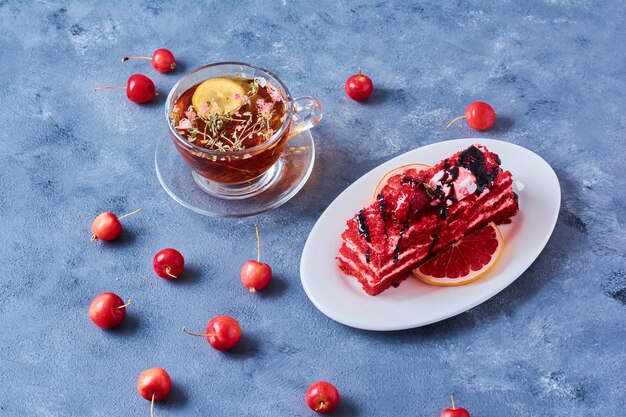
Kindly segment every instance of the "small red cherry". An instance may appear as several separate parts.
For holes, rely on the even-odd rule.
[[[140,104],[148,102],[152,100],[156,94],[156,89],[154,84],[151,79],[141,74],[134,74],[129,77],[126,90],[127,96],[130,101]]]
[[[120,222],[122,219],[137,213],[142,210],[139,209],[124,215],[118,218],[114,213],[110,212],[102,213],[95,218],[92,224],[91,229],[92,234],[91,241],[100,240],[110,241],[115,239],[122,233],[122,226]]]
[[[151,402],[150,411],[150,415],[154,417],[154,402],[164,401],[168,396],[171,390],[172,384],[169,374],[162,368],[155,367],[147,369],[140,374],[137,381],[137,389],[140,395],[145,399]]]
[[[354,100],[359,101],[363,101],[369,97],[373,91],[373,83],[371,79],[367,76],[361,73],[361,68],[359,68],[358,73],[348,78],[345,84],[345,90],[348,96]]]
[[[184,259],[181,253],[172,248],[167,248],[157,252],[153,259],[153,268],[158,276],[167,279],[175,279],[182,273],[184,266]]]
[[[488,104],[484,102],[473,102],[466,108],[465,115],[456,118],[449,122],[445,129],[448,129],[452,124],[461,119],[465,118],[469,126],[474,129],[480,131],[488,129],[495,123],[496,118],[496,114],[493,108]]]
[[[272,272],[271,268],[268,264],[260,262],[260,239],[258,225],[255,225],[255,228],[257,240],[257,261],[251,260],[248,261],[242,266],[240,274],[243,285],[253,293],[266,287],[269,283],[272,277]]]
[[[126,309],[131,303],[131,299],[126,303],[116,294],[110,292],[106,292],[97,296],[92,302],[89,308],[88,313],[90,318],[98,327],[107,329],[116,327],[122,323],[126,314]]]
[[[325,414],[329,413],[335,410],[339,404],[340,398],[337,388],[331,383],[323,381],[320,381],[313,384],[307,389],[305,397],[306,398],[306,402],[310,409],[318,413]]]
[[[135,103],[142,104],[150,101],[157,95],[155,86],[152,80],[146,76],[141,74],[133,74],[128,78],[126,87],[120,86],[108,86],[95,88],[95,90],[114,89],[126,89],[126,94],[129,100]]]
[[[454,398],[455,397],[451,396],[452,408],[447,408],[440,413],[440,417],[470,417],[469,413],[466,409],[462,408],[456,408],[455,405]]]
[[[160,48],[153,53],[152,57],[144,56],[128,56],[121,59],[122,62],[125,62],[131,59],[149,59],[154,69],[158,71],[163,73],[171,71],[176,68],[176,64],[175,59],[173,53],[169,50],[165,48]]]
[[[184,326],[181,330],[190,336],[206,337],[209,344],[215,349],[221,351],[226,351],[235,347],[241,338],[242,333],[239,323],[233,318],[229,316],[216,316],[208,322],[205,332],[205,334],[199,334],[188,332]]]

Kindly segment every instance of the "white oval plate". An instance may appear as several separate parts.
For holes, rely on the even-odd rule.
[[[436,143],[407,152],[373,169],[351,185],[334,200],[320,217],[309,235],[302,254],[300,269],[302,285],[308,297],[319,310],[332,319],[348,326],[367,330],[388,331],[419,327],[446,319],[466,311],[491,298],[509,285],[527,269],[543,250],[554,228],[560,207],[561,193],[557,176],[548,163],[535,153],[518,145],[496,140],[469,138]],[[503,169],[511,171],[519,198],[520,211],[512,220],[511,224],[499,226],[504,239],[504,247],[498,261],[486,275],[474,283],[457,287],[438,287],[425,284],[412,277],[407,278],[398,288],[391,288],[376,296],[367,296],[355,278],[345,275],[338,267],[335,258],[341,244],[341,236],[347,220],[371,201],[374,190],[381,178],[389,171],[399,166],[415,163],[431,165],[475,143],[482,144],[500,156]]]

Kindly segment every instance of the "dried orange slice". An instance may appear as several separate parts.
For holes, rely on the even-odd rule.
[[[408,164],[394,169],[385,174],[378,184],[375,190],[373,198],[375,200],[379,193],[383,192],[389,189],[394,189],[400,185],[402,177],[406,175],[414,176],[419,172],[426,169],[431,168],[427,165],[421,164]]]
[[[497,226],[493,222],[469,234],[459,241],[443,249],[433,257],[412,271],[413,275],[424,283],[437,286],[458,286],[470,283],[482,277],[495,263],[503,248],[503,239]]]

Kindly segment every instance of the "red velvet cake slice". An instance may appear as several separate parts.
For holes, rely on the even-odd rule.
[[[343,243],[337,257],[341,269],[346,273],[356,277],[369,295],[376,295],[393,285],[397,285],[406,278],[411,270],[446,246],[457,241],[470,232],[490,222],[501,222],[515,215],[518,210],[517,197],[513,191],[511,173],[501,169],[499,156],[480,145],[473,145],[426,170],[409,175],[401,173],[400,181],[393,181],[397,185],[384,187],[375,202],[359,211],[347,224],[347,228],[342,234]]]

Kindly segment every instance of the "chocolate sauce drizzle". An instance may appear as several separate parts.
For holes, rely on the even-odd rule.
[[[490,173],[486,167],[484,155],[482,151],[473,145],[461,152],[457,165],[466,168],[475,176],[477,188],[476,192],[479,196],[486,187],[487,187],[494,181],[498,174],[499,170],[499,166],[494,166]]]
[[[438,208],[440,216],[444,221],[447,215],[447,207],[444,200],[444,202],[439,204],[438,203]],[[441,185],[437,185],[435,189],[434,190],[434,198],[436,199],[440,199],[445,196]],[[441,182],[444,183],[445,179],[447,176],[448,171],[444,171],[444,175]]]
[[[416,178],[411,177],[407,176],[403,176],[401,180],[401,183],[404,184],[421,185],[422,183],[422,181]]]
[[[365,217],[363,210],[360,210],[357,215],[358,230],[361,235],[365,237],[366,241],[371,244],[370,230]]]
[[[444,220],[447,218],[448,210],[447,206],[445,202],[438,204],[439,213],[442,220]]]
[[[380,212],[384,215],[386,215],[386,203],[384,199],[384,197],[382,193],[379,193],[377,196],[377,200],[379,204],[379,208]]]
[[[451,168],[446,172],[450,174],[450,179],[453,183],[458,178],[459,172],[459,167],[457,166],[455,166]]]
[[[434,191],[434,197],[436,198],[440,198],[444,196],[444,193],[441,185],[437,185]]]
[[[383,221],[384,233],[388,238],[387,223],[388,215],[387,210],[387,206],[384,197],[382,193],[377,194],[377,201],[379,205],[379,210],[381,214],[382,219]]]
[[[401,243],[405,232],[408,229],[409,225],[407,221],[402,227],[400,231],[398,240],[396,246],[394,250],[394,261],[393,259],[394,264],[398,262],[399,258],[399,255],[401,247]]]
[[[431,254],[435,246],[438,242],[440,236],[439,233],[439,229],[438,231],[437,229],[433,231],[431,236],[432,236],[433,239],[429,247],[428,254]]]

